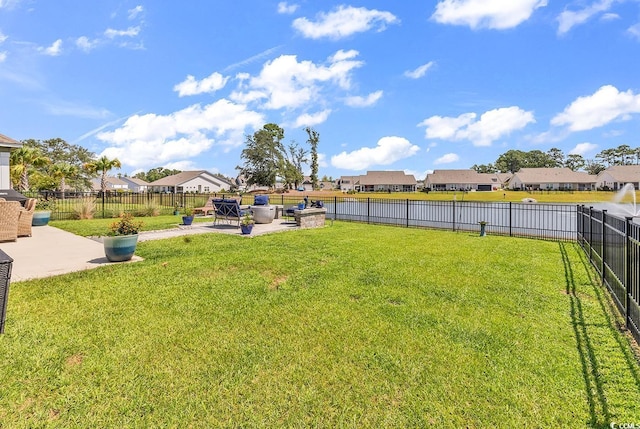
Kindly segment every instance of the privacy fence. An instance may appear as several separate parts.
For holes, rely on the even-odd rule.
[[[606,210],[595,210],[590,207],[578,206],[578,242],[588,255],[591,262],[601,277],[603,283],[609,291],[618,309],[624,317],[626,326],[640,344],[640,224],[632,222],[632,217],[622,218],[608,214]]]

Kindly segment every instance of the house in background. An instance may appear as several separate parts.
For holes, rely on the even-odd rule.
[[[435,191],[455,190],[474,191],[492,191],[500,189],[504,186],[504,182],[510,178],[510,174],[496,173],[479,173],[474,170],[470,169],[452,170],[434,170],[433,173],[427,174],[424,185],[425,188]]]
[[[596,176],[588,174],[584,172],[577,172],[567,168],[522,168],[512,176],[509,182],[508,188],[512,190],[572,190],[576,191],[591,190],[595,190],[596,180]]]
[[[107,176],[105,179],[107,191],[129,191],[128,183],[124,181],[117,177],[111,176]],[[97,192],[101,191],[101,177],[97,177],[92,179],[91,178],[92,190]]]
[[[361,192],[415,192],[417,187],[417,182],[414,176],[406,174],[402,171],[368,171],[365,175],[355,176],[341,176],[339,180],[339,188],[344,192],[352,191]]]
[[[148,184],[149,192],[176,193],[214,193],[231,190],[235,185],[229,180],[221,176],[210,173],[204,170],[199,170],[195,171],[184,171],[175,175],[164,177]]]
[[[119,178],[128,185],[128,189],[133,192],[139,193],[148,192],[149,183],[142,179],[131,177],[123,176]]]
[[[620,190],[626,183],[631,183],[637,191],[640,189],[640,165],[621,165],[619,166],[612,166],[599,173],[596,178],[596,185],[598,189]]]
[[[4,135],[0,134],[0,189],[12,189],[12,186],[10,178],[10,151],[22,147],[22,143]]]

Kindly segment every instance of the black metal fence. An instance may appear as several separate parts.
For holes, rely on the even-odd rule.
[[[601,277],[603,283],[609,291],[618,309],[625,319],[626,326],[640,344],[640,224],[634,223],[630,217],[622,218],[608,214],[606,210],[595,210],[591,207],[578,206],[578,242],[588,255],[591,262]]]
[[[569,204],[555,204],[500,202],[429,201],[405,199],[355,197],[349,196],[320,198],[327,210],[327,219],[421,228],[447,229],[455,231],[480,231],[479,222],[486,222],[486,233],[519,237],[572,241],[576,241],[576,206]],[[231,194],[105,193],[62,195],[55,195],[56,208],[52,215],[52,220],[71,219],[82,205],[89,203],[94,205],[95,217],[116,217],[122,212],[143,212],[154,209],[161,214],[170,214],[185,207],[195,208],[204,206],[209,198],[229,196]],[[280,195],[270,195],[270,203],[289,207],[301,202],[300,196]],[[244,194],[242,204],[253,204],[253,196]]]

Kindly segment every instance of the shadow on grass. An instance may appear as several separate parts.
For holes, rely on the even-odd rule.
[[[611,416],[608,405],[607,398],[600,374],[600,369],[593,342],[588,330],[589,323],[585,318],[582,301],[576,287],[573,267],[566,248],[573,244],[559,243],[560,251],[564,267],[566,284],[566,293],[570,301],[570,312],[577,350],[580,358],[585,386],[585,391],[590,413],[590,426],[600,428],[608,428],[611,421]],[[579,249],[578,254],[583,265],[584,271],[589,275],[589,283],[593,285],[597,300],[606,318],[606,327],[616,342],[625,359],[628,369],[640,392],[640,381],[635,358],[632,352],[619,333],[619,328],[611,316],[611,303],[603,296],[602,289],[597,286],[599,282],[592,276],[592,269],[585,257],[584,253]]]

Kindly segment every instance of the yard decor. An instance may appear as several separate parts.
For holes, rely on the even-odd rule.
[[[247,211],[242,218],[240,222],[241,230],[242,235],[250,235],[254,226],[255,222],[251,215],[250,215],[248,211]]]
[[[36,203],[36,207],[33,215],[32,222],[32,226],[42,226],[47,225],[51,217],[52,210],[54,210],[55,206],[55,201],[52,199],[47,199],[40,197]]]
[[[111,262],[121,262],[130,260],[133,256],[137,247],[138,233],[142,226],[142,222],[134,221],[131,213],[125,213],[121,215],[119,220],[111,224],[110,229],[110,234],[102,238],[106,257]]]
[[[194,211],[191,207],[186,207],[183,214],[182,219],[183,225],[192,225],[194,214],[193,216]]]

